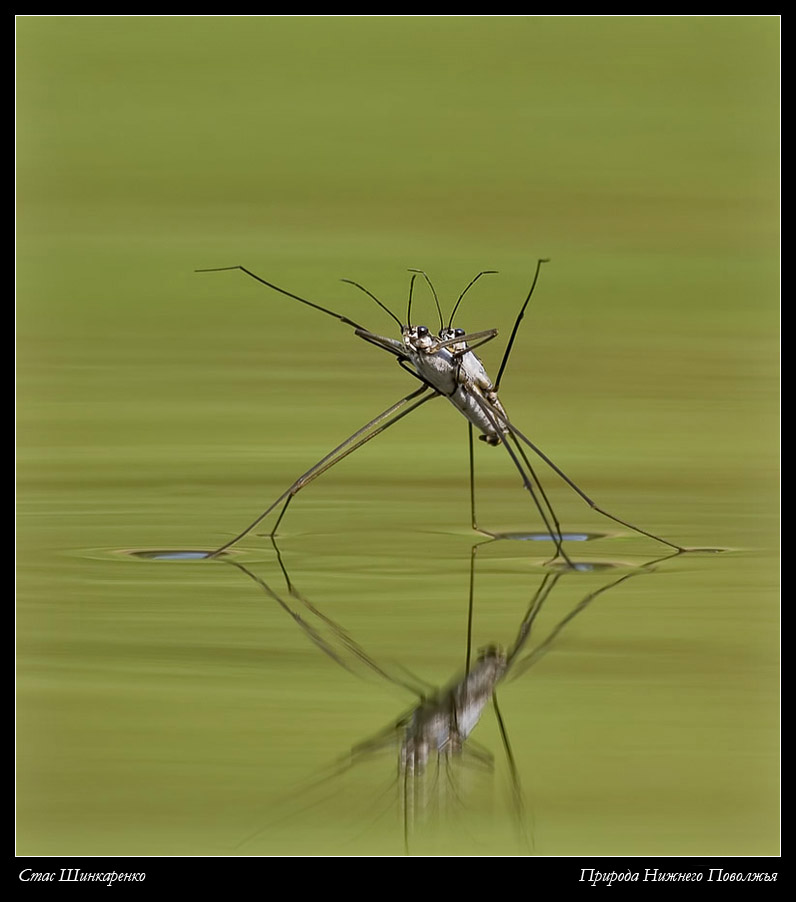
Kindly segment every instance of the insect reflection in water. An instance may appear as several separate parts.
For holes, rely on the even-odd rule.
[[[472,736],[488,707],[493,708],[509,778],[513,833],[524,854],[533,851],[533,838],[521,778],[497,696],[498,687],[523,675],[552,648],[560,632],[600,596],[632,578],[651,571],[664,557],[619,574],[585,594],[536,641],[531,641],[538,618],[560,580],[575,580],[567,568],[542,574],[519,623],[513,641],[507,645],[489,644],[472,655],[472,631],[476,562],[479,545],[473,547],[470,559],[470,587],[463,672],[440,690],[422,686],[420,680],[397,667],[386,668],[377,662],[344,628],[301,594],[289,577],[278,548],[274,545],[288,591],[278,592],[252,569],[229,557],[225,560],[250,578],[291,617],[310,640],[340,666],[352,672],[367,671],[411,692],[417,698],[414,705],[376,734],[353,745],[350,752],[330,765],[324,773],[295,794],[295,801],[329,787],[336,779],[388,751],[392,752],[396,776],[391,783],[389,808],[397,803],[401,816],[405,852],[415,851],[422,842],[418,829],[428,830],[436,818],[453,807],[459,814],[467,806],[465,784],[470,784],[474,775],[492,774],[495,756]],[[240,848],[250,847],[265,828],[261,827],[242,841]]]

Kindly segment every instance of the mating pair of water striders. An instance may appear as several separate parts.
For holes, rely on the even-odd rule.
[[[267,287],[351,326],[357,336],[393,355],[401,366],[421,383],[420,387],[383,411],[304,473],[243,531],[210,554],[216,556],[236,544],[282,503],[282,508],[271,531],[274,535],[293,497],[304,487],[337,463],[426,402],[444,396],[468,420],[472,525],[478,531],[475,514],[473,454],[473,429],[478,430],[480,439],[490,445],[505,448],[556,547],[556,553],[568,567],[575,567],[563,546],[565,534],[526,452],[526,447],[546,464],[595,511],[619,524],[679,551],[684,548],[630,523],[602,509],[537,446],[511,422],[498,396],[499,387],[519,328],[537,283],[543,260],[538,260],[531,287],[515,321],[494,384],[474,350],[497,336],[497,329],[469,333],[453,326],[453,320],[464,296],[480,277],[494,271],[479,272],[460,294],[446,325],[436,292],[428,276],[420,270],[411,270],[406,322],[402,321],[370,291],[352,280],[345,280],[364,292],[395,320],[401,331],[401,341],[378,335],[350,318],[275,285],[241,265],[199,270],[205,272],[239,270]],[[439,331],[435,335],[426,325],[413,325],[411,314],[414,285],[418,275],[423,276],[433,295],[440,322]]]

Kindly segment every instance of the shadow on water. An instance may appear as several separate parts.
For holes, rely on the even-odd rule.
[[[534,839],[521,776],[510,742],[509,731],[498,704],[497,687],[522,676],[552,648],[562,631],[599,597],[676,555],[662,556],[618,576],[584,595],[534,644],[537,621],[559,583],[576,578],[571,568],[545,571],[534,588],[513,640],[507,646],[492,642],[473,652],[473,617],[476,604],[476,563],[479,550],[490,542],[474,545],[471,550],[467,627],[463,670],[442,688],[433,687],[401,667],[387,667],[378,663],[345,629],[301,593],[288,572],[275,540],[273,546],[286,588],[279,592],[250,566],[228,557],[225,562],[250,578],[268,598],[288,614],[305,635],[322,652],[347,671],[358,674],[364,670],[413,694],[415,703],[376,734],[354,744],[348,753],[330,764],[325,772],[290,796],[301,812],[329,800],[314,797],[341,777],[383,753],[390,752],[396,770],[387,792],[390,807],[399,808],[405,853],[409,854],[421,844],[420,828],[433,830],[444,813],[458,817],[467,804],[465,784],[470,784],[472,775],[493,775],[495,754],[471,737],[487,708],[492,707],[509,776],[512,830],[522,854],[533,854]],[[270,824],[259,827],[239,843],[238,850],[250,849]],[[601,569],[600,565],[584,565],[584,569]],[[300,806],[299,798],[315,798]],[[493,779],[488,792],[494,796]]]
[[[213,557],[212,552],[197,550],[144,550],[128,552],[131,556],[154,561],[190,561],[209,560]]]
[[[501,532],[490,532],[479,527],[477,531],[492,540],[524,541],[533,542],[555,542],[559,539],[568,542],[586,542],[607,537],[608,533],[565,532],[559,537],[547,532],[521,532],[517,531]]]

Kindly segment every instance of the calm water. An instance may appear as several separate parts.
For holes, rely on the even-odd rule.
[[[18,850],[20,854],[235,855],[300,854],[776,854],[778,850],[777,223],[777,25],[775,19],[447,19],[144,19],[18,19],[20,131],[18,305]],[[314,483],[291,505],[274,544],[252,533],[226,559],[190,559],[229,540],[317,459],[417,384],[349,328],[231,272],[194,274],[195,268],[243,263],[282,286],[393,336],[395,323],[340,277],[357,279],[403,316],[410,265],[428,269],[446,312],[476,271],[498,269],[469,293],[456,321],[470,330],[501,329],[482,356],[493,375],[539,256],[549,256],[500,390],[512,419],[607,510],[687,547],[722,548],[665,558],[668,549],[603,519],[540,467],[579,570],[552,577],[549,543],[523,540],[542,526],[501,448],[476,447],[480,524],[512,538],[489,542],[469,529],[467,432],[461,417],[443,400],[432,401]],[[470,634],[471,669],[484,646],[515,653],[484,709],[460,751],[409,774],[399,766],[413,710],[464,677]],[[417,290],[416,315],[437,326],[431,295]],[[192,552],[163,561],[132,552]]]

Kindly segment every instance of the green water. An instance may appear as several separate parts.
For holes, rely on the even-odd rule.
[[[18,853],[35,855],[404,854],[459,854],[776,854],[778,850],[778,22],[777,18],[18,18],[17,419]],[[214,548],[230,539],[318,458],[418,383],[347,327],[232,272],[195,274],[195,268],[244,264],[271,281],[392,336],[396,326],[367,296],[338,279],[357,279],[402,317],[411,266],[428,270],[446,311],[478,270],[495,269],[468,294],[456,322],[470,330],[501,329],[481,355],[492,374],[539,257],[549,256],[500,389],[511,418],[605,508],[681,545],[730,550],[680,555],[607,590],[566,625],[537,664],[497,690],[521,785],[522,817],[494,714],[487,711],[472,738],[495,758],[492,775],[458,760],[419,783],[415,816],[405,818],[395,748],[329,775],[350,750],[396,722],[417,700],[350,652],[336,663],[258,583],[227,562],[147,562],[124,551]],[[385,670],[444,686],[465,667],[471,545],[466,424],[446,401],[435,399],[301,493],[280,527],[280,551],[292,585]],[[621,564],[621,570],[563,575],[533,629],[536,642],[591,592],[663,555],[667,549],[601,518],[553,478],[544,478],[564,529],[609,534],[569,548],[575,559]],[[479,548],[475,569],[473,645],[511,644],[550,557],[538,543],[501,541]],[[480,522],[489,530],[539,530],[540,523],[505,453],[476,447]],[[307,619],[324,624],[288,592],[272,544],[252,534],[236,558]],[[437,326],[430,294],[417,290],[416,317]]]

